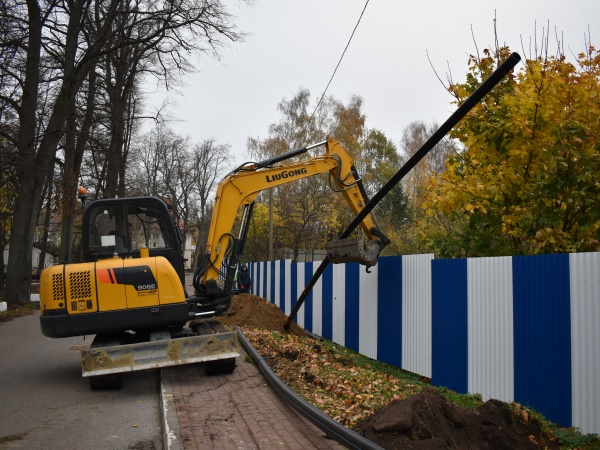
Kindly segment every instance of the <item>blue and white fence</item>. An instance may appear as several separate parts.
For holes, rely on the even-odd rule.
[[[480,393],[484,399],[494,398],[504,401],[514,401],[530,406],[561,425],[578,427],[583,433],[600,433],[600,252],[535,256],[436,260],[430,255],[382,257],[369,274],[357,263],[329,265],[299,311],[295,321],[307,330],[373,358],[432,379],[433,384],[448,387],[460,393]],[[295,263],[286,260],[250,264],[254,293],[278,305],[286,314],[290,313],[298,297],[320,263]]]

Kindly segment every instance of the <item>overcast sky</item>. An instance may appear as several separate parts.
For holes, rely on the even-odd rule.
[[[552,52],[556,47],[556,35],[564,42],[567,52],[578,53],[584,50],[585,35],[591,35],[592,44],[600,45],[600,0],[510,0],[496,1],[474,0],[424,0],[418,1],[370,0],[342,62],[326,94],[346,103],[353,94],[361,96],[368,127],[382,130],[398,147],[403,129],[414,120],[442,124],[456,109],[450,96],[436,77],[434,68],[444,80],[450,71],[455,82],[464,82],[469,54],[476,51],[474,39],[480,52],[494,43],[494,17],[497,17],[498,39],[523,56],[522,42],[527,54],[537,26],[538,43],[542,32],[550,24]],[[312,108],[323,92],[363,10],[366,0],[256,0],[254,7],[227,0],[241,30],[250,34],[245,41],[223,51],[221,62],[205,56],[198,61],[198,72],[187,76],[180,95],[169,95],[171,116],[181,121],[170,125],[176,133],[189,136],[195,143],[212,137],[220,144],[229,144],[236,164],[247,161],[246,142],[248,137],[267,138],[269,125],[279,120],[277,105],[284,98],[289,100],[302,88],[309,89],[313,98]],[[158,92],[150,98],[156,106],[166,94]]]

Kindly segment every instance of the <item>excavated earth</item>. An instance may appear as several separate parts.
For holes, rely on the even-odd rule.
[[[229,311],[229,315],[219,317],[219,322],[225,325],[232,326],[243,326],[266,329],[283,333],[287,332],[284,327],[287,317],[279,307],[260,297],[250,294],[241,294],[233,297]],[[307,336],[307,332],[302,328],[292,321],[289,332],[297,336]]]
[[[514,414],[508,404],[495,400],[490,400],[475,409],[463,408],[449,401],[434,388],[428,387],[421,392],[402,400],[396,400],[383,407],[361,422],[354,430],[385,449],[476,449],[480,448],[506,450],[545,448],[549,449],[560,448],[556,443],[546,439],[538,421],[525,415],[519,416]],[[232,314],[218,319],[224,324],[266,329],[285,333],[284,324],[287,318],[280,308],[264,299],[251,294],[243,294],[233,297],[231,310]],[[302,328],[293,322],[290,332],[300,336],[307,334]]]

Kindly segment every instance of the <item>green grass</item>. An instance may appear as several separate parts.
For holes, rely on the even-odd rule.
[[[583,435],[573,428],[560,428],[551,423],[550,427],[557,441],[561,445],[561,449],[595,450],[600,449],[600,440],[598,435],[588,434],[590,435]]]

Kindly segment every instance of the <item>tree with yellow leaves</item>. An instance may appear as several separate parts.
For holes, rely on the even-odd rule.
[[[428,216],[419,224],[425,242],[438,256],[449,257],[508,255],[565,252],[596,251],[600,248],[600,53],[588,41],[586,51],[577,55],[575,63],[569,62],[562,52],[554,56],[548,55],[546,38],[543,47],[526,60],[518,72],[506,78],[451,132],[451,136],[460,140],[465,150],[449,158],[446,170],[431,180],[430,194],[424,205]],[[448,86],[458,105],[465,100],[511,51],[504,46],[493,51],[485,49],[483,57],[470,56],[467,82]]]

